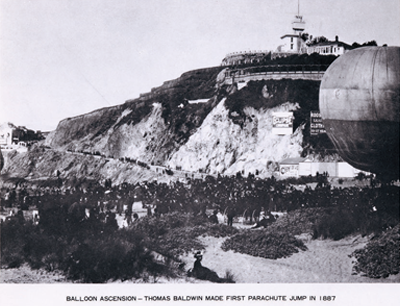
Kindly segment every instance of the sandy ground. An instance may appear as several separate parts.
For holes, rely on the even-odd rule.
[[[32,269],[26,264],[18,268],[10,269],[0,269],[0,283],[60,283],[71,282],[64,277],[60,272],[48,272],[43,269],[35,270]]]
[[[308,246],[308,251],[301,251],[289,257],[274,260],[237,253],[231,251],[225,252],[220,248],[225,238],[199,237],[206,247],[203,256],[202,264],[218,273],[223,278],[228,270],[234,275],[234,280],[238,283],[394,283],[400,283],[400,274],[383,279],[373,279],[358,275],[352,275],[353,259],[348,257],[354,250],[364,247],[367,242],[367,238],[358,236],[348,237],[339,241],[325,240],[313,240],[308,236],[303,234],[300,238]],[[16,269],[0,269],[0,283],[47,283],[70,282],[60,272],[48,272],[44,270],[33,270],[26,265]],[[155,280],[149,280],[149,282],[165,283],[170,282],[175,283],[204,282],[187,277],[179,279],[170,280],[162,278]],[[142,206],[142,202],[135,202],[132,210],[142,217],[148,213]],[[192,267],[195,260],[192,253],[181,258],[186,264],[186,271]],[[124,216],[117,216],[117,220],[120,227],[127,226]],[[235,227],[246,228],[250,227],[236,222]],[[222,214],[219,221],[224,222]]]
[[[220,247],[225,238],[203,237],[199,238],[206,246],[203,256],[202,264],[218,273],[220,277],[225,276],[226,271],[230,271],[234,276],[235,283],[396,283],[400,283],[400,274],[383,279],[374,279],[352,274],[352,258],[347,257],[356,249],[361,248],[367,243],[367,239],[359,236],[351,237],[338,241],[326,240],[312,240],[307,236],[298,237],[306,243],[308,250],[299,252],[289,257],[274,260],[237,253],[232,251],[224,252]],[[0,283],[47,283],[70,282],[59,272],[47,272],[43,270],[33,270],[25,265],[17,269],[0,269]],[[170,283],[204,282],[185,277],[180,279],[165,279],[149,280],[149,282]],[[191,268],[194,262],[193,254],[188,254],[182,258],[186,265],[186,269]],[[137,281],[127,281],[136,283]]]
[[[312,240],[308,237],[305,236],[301,237],[309,249],[306,251],[301,251],[287,258],[283,258],[275,260],[252,256],[244,254],[236,253],[232,251],[224,252],[220,247],[225,238],[201,237],[201,241],[207,246],[204,252],[202,264],[218,273],[219,277],[223,277],[228,269],[234,276],[234,280],[238,283],[362,283],[366,282],[373,283],[387,283],[400,282],[400,275],[391,276],[385,279],[373,279],[358,275],[352,275],[353,259],[348,257],[354,250],[364,247],[368,239],[359,236],[347,238],[339,241],[325,240]],[[194,261],[193,254],[182,258],[189,268],[193,265]]]

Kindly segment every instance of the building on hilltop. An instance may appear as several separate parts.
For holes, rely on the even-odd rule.
[[[276,57],[296,54],[305,53],[305,43],[301,36],[301,35],[305,28],[305,23],[299,14],[295,16],[295,19],[292,23],[293,33],[282,36],[281,39],[283,39],[284,43],[278,47],[277,51],[272,52],[270,51],[246,51],[230,53],[226,55],[221,64],[223,66],[245,65],[258,64],[262,64],[268,59],[272,59]]]
[[[22,126],[18,126],[18,127],[13,124],[8,122],[9,123],[4,123],[0,124],[0,145],[3,147],[12,145],[17,144],[21,142],[28,143],[38,141],[44,139],[43,135],[41,131],[34,131]]]
[[[323,55],[335,55],[337,56],[342,55],[348,51],[353,49],[353,47],[343,42],[339,41],[339,40],[338,36],[336,36],[334,41],[326,41],[311,45],[307,46],[307,54],[317,53]]]
[[[16,129],[15,128],[12,124],[8,123],[3,123],[5,124],[0,124],[0,145],[5,145],[3,146],[11,145],[13,142],[14,133]]]
[[[281,37],[282,43],[273,54],[273,57],[288,56],[288,55],[299,54],[305,53],[307,48],[306,43],[303,38],[302,34],[305,28],[305,23],[302,16],[296,14],[295,19],[292,23],[292,27],[293,33],[284,35]]]
[[[310,36],[304,32],[305,28],[305,22],[299,11],[292,23],[292,33],[281,36],[282,43],[277,48],[275,51],[247,51],[235,52],[227,54],[221,63],[221,66],[247,66],[268,64],[271,59],[296,55],[317,53],[321,55],[332,55],[339,56],[354,48],[352,46],[338,40],[340,39],[336,36],[334,41],[330,41],[323,37],[317,37],[319,38],[323,38],[323,40],[316,39],[312,40],[312,36]]]

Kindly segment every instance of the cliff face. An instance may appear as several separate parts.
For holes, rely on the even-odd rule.
[[[85,149],[93,144],[98,136],[102,136],[107,133],[112,126],[118,121],[119,117],[124,115],[124,113],[121,106],[116,106],[114,107],[104,108],[79,116],[62,120],[58,125],[56,130],[50,133],[46,141],[47,144],[55,148],[64,149]]]
[[[216,78],[222,68],[218,67],[187,72],[178,79],[166,82],[158,88],[153,88],[150,93],[142,95],[139,99],[129,100],[123,105],[101,109],[79,116],[61,121],[56,130],[49,135],[46,144],[60,150],[99,152],[107,156],[135,158],[145,162],[153,162],[159,164],[163,164],[170,154],[179,148],[200,125],[212,108],[212,102],[189,104],[188,101],[202,99],[208,100],[216,94]]]
[[[127,157],[150,164],[159,165],[190,171],[198,171],[214,174],[234,174],[238,171],[256,173],[263,177],[271,175],[281,159],[300,156],[304,150],[330,146],[324,137],[309,138],[309,118],[310,110],[318,110],[318,101],[319,81],[286,79],[250,81],[245,86],[223,85],[224,74],[222,66],[184,73],[179,79],[169,81],[134,100],[129,100],[122,105],[97,110],[90,113],[61,121],[56,129],[46,140],[46,144],[62,153],[68,150],[77,151],[98,152],[114,158]],[[71,160],[68,165],[64,165],[65,161],[58,161],[51,170],[64,169],[64,176],[74,175],[79,176],[87,175],[102,178],[112,177],[119,182],[132,179],[129,175],[139,176],[140,169],[132,172],[122,165],[112,164],[117,170],[111,170],[112,160],[103,165],[96,159],[90,160],[88,155],[84,160],[78,159]],[[272,112],[293,111],[295,117],[293,135],[280,136],[272,134]],[[34,163],[29,172],[39,176],[38,163]],[[8,166],[5,172],[18,173],[17,168]],[[52,161],[55,159],[46,152],[42,160]],[[81,168],[85,164],[90,171]],[[30,173],[19,173],[24,177]],[[90,166],[92,161],[97,166]]]
[[[239,171],[258,173],[263,176],[269,176],[272,169],[267,166],[275,164],[284,158],[300,156],[302,150],[302,127],[298,128],[294,134],[281,136],[272,134],[272,112],[283,112],[296,110],[299,105],[288,102],[273,108],[257,110],[252,107],[246,107],[244,111],[246,118],[241,126],[233,122],[229,117],[229,111],[225,106],[225,99],[222,99],[204,121],[202,125],[177,152],[173,154],[167,165],[173,168],[179,166],[188,171],[200,171],[217,174],[217,173],[234,174]]]

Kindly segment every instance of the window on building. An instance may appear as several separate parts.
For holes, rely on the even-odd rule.
[[[291,49],[292,51],[293,49],[293,45],[292,43],[290,47]]]
[[[293,37],[291,37],[291,42],[293,42]]]

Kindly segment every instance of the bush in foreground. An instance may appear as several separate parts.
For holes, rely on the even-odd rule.
[[[268,228],[272,230],[282,231],[294,235],[299,235],[303,233],[308,233],[312,235],[313,239],[318,239],[316,238],[339,240],[347,236],[356,234],[367,235],[373,233],[378,234],[387,229],[399,224],[399,216],[398,205],[391,197],[387,199],[378,198],[373,204],[378,208],[374,210],[372,207],[358,206],[344,208],[336,206],[324,207],[314,207],[297,209],[289,212],[280,218]]]
[[[395,227],[388,230],[380,236],[372,240],[363,249],[355,250],[349,257],[355,257],[356,262],[353,268],[356,273],[364,273],[367,277],[376,278],[387,277],[392,274],[393,275],[398,274],[400,269],[400,224]]]
[[[321,238],[325,239],[330,238],[334,240],[338,240],[342,239],[351,234],[359,232],[359,226],[357,221],[354,216],[347,212],[342,211],[338,211],[334,209],[329,210],[330,213],[324,214],[313,226],[313,239]]]
[[[299,235],[303,233],[313,233],[313,227],[315,223],[319,221],[327,212],[327,208],[316,207],[314,208],[306,208],[294,210],[289,212],[281,217],[277,219],[277,221],[269,226],[269,229],[272,231],[285,232],[292,235]]]
[[[98,220],[85,220],[73,224],[57,222],[34,225],[30,222],[8,221],[1,224],[1,267],[15,268],[27,262],[34,269],[44,268],[49,271],[58,270],[64,271],[67,277],[73,280],[88,283],[101,283],[118,279],[122,280],[164,276],[169,277],[174,277],[183,273],[183,266],[178,257],[184,253],[205,248],[196,238],[201,235],[224,236],[236,233],[237,229],[223,225],[211,224],[206,218],[194,217],[188,214],[174,213],[155,218],[143,218],[137,221],[128,229],[113,229]]]
[[[194,217],[189,214],[177,213],[172,213],[156,218],[143,218],[134,223],[132,227],[133,232],[141,232],[145,238],[145,243],[154,250],[164,255],[175,257],[196,250],[204,249],[204,245],[196,238],[202,235],[206,235],[216,237],[223,237],[230,236],[238,232],[236,228],[220,224],[211,224],[207,219],[199,217]]]
[[[304,251],[308,249],[301,240],[297,239],[292,235],[282,232],[278,232],[267,229],[261,230],[249,230],[241,232],[226,240],[221,247],[224,251],[232,250],[236,252],[272,259],[282,258],[287,257],[302,250]]]
[[[45,231],[41,225],[36,226],[29,222],[21,223],[10,221],[1,224],[1,267],[16,268],[26,262],[34,269],[44,268],[48,271],[62,270],[68,278],[79,282],[92,283],[102,283],[110,280],[140,278],[144,275],[151,276],[155,278],[161,276],[174,276],[181,272],[178,265],[169,261],[160,262],[155,259],[151,249],[146,245],[142,235],[128,230],[99,230],[95,227],[91,229],[86,227],[88,221],[84,221],[73,231]]]
[[[162,275],[172,275],[172,271],[168,271],[168,266],[156,263],[150,251],[140,243],[140,237],[136,235],[132,237],[135,241],[129,241],[121,234],[113,236],[110,236],[105,239],[88,240],[83,244],[77,245],[69,258],[67,273],[70,278],[90,283],[102,283],[111,280],[121,279],[122,281],[133,278],[140,278],[143,273],[147,273],[155,277]]]

